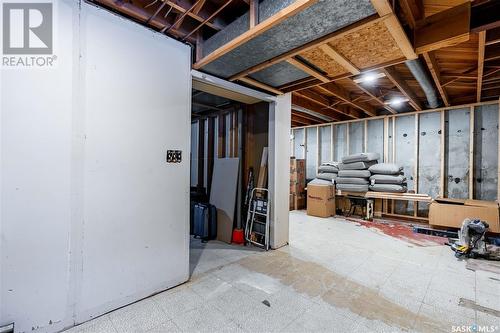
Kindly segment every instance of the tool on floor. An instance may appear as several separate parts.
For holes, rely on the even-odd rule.
[[[249,203],[249,207],[247,215],[247,219],[245,229],[245,238],[247,242],[263,248],[267,251],[269,248],[269,232],[270,228],[269,219],[269,191],[264,188],[254,188],[251,192]]]
[[[459,238],[458,242],[456,242],[450,245],[452,250],[454,251],[457,258],[467,257],[468,258],[482,258],[494,260],[500,260],[491,252],[489,250],[485,240],[485,235],[488,230],[489,226],[487,222],[476,219],[465,219],[462,224],[462,226],[458,234]]]

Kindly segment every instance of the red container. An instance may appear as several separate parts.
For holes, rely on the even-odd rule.
[[[232,238],[232,242],[236,244],[244,244],[244,234],[243,229],[237,229],[233,230]]]

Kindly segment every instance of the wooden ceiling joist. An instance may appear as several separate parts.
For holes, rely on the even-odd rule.
[[[283,21],[317,2],[319,0],[298,0],[293,3],[254,27],[250,29],[212,52],[193,65],[193,69],[198,69],[212,62],[241,45],[270,29]]]
[[[437,61],[433,52],[429,52],[431,53],[423,53],[424,58],[430,71],[434,81],[437,87],[445,106],[450,106],[448,95],[445,89],[441,84],[440,71]]]
[[[234,0],[228,0],[213,13],[202,22],[194,29],[187,35],[183,38],[183,41],[190,37],[192,35],[205,25],[205,24],[211,20],[216,16]]]
[[[292,105],[294,105],[313,111],[317,113],[331,118],[335,121],[337,121],[342,120],[338,113],[330,109],[323,107],[317,103],[314,102],[297,94],[298,93],[293,93],[292,96]]]
[[[388,30],[394,39],[399,48],[406,58],[410,60],[418,58],[411,43],[403,29],[388,0],[371,0],[372,4],[380,16],[381,17],[387,16],[387,18],[384,22]]]
[[[353,119],[360,119],[363,115],[359,112],[351,108],[338,105],[339,103],[332,102],[324,96],[318,93],[308,90],[304,90],[297,92],[292,93],[297,95],[319,105],[324,108],[329,109],[336,113],[347,116]]]
[[[393,108],[386,104],[385,104],[384,100],[369,89],[357,83],[353,80],[349,78],[349,82],[354,85],[359,89],[369,96],[380,105],[390,112],[390,113],[395,114],[397,113]]]
[[[463,4],[440,12],[417,22],[414,31],[414,41],[416,52],[420,54],[466,42],[470,39],[470,29],[471,7],[470,1]]]
[[[477,85],[477,90],[476,101],[479,102],[481,101],[481,98],[483,79],[484,61],[485,53],[486,31],[480,31],[479,34],[478,56],[478,64]]]
[[[275,88],[248,77],[243,77],[245,78],[240,78],[239,81],[241,81],[255,87],[278,95],[282,95],[284,93],[283,92]]]
[[[360,74],[360,70],[347,59],[339,53],[333,48],[329,45],[328,44],[324,44],[319,47],[319,48],[332,59],[342,66],[345,69],[354,75]]]
[[[331,82],[319,86],[317,87],[331,94],[345,102],[350,105],[361,110],[369,116],[375,116],[377,115],[376,111],[374,107],[366,103],[353,101],[348,92],[342,87],[335,83]]]
[[[292,65],[306,73],[322,81],[323,82],[329,82],[330,80],[328,77],[314,68],[293,57],[293,58],[288,59],[287,62]]]
[[[422,110],[422,106],[419,100],[416,96],[412,90],[401,76],[393,67],[388,67],[383,70],[387,77],[398,89],[406,98],[408,98],[410,104],[415,110],[420,111]]]
[[[165,2],[174,9],[181,13],[181,14],[186,13],[187,9],[178,4],[177,1],[174,1],[167,0],[163,1]],[[205,18],[201,16],[200,15],[199,13],[195,14],[194,12],[188,12],[188,16],[195,20],[199,22],[201,22],[205,21]],[[207,26],[217,31],[222,30],[223,27],[213,22],[207,22],[206,25]]]

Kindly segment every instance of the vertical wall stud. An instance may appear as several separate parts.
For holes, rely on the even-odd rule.
[[[291,156],[295,156],[295,130],[293,129],[291,129]]]
[[[498,154],[497,173],[497,201],[500,201],[500,131],[498,134]],[[498,121],[500,125],[500,99],[499,97],[498,108],[499,108],[498,113]]]
[[[346,124],[346,146],[347,144],[346,150],[347,154],[345,155],[350,155],[350,122],[349,122],[347,123]]]
[[[441,112],[440,123],[441,136],[440,147],[440,197],[444,197],[445,193],[445,135],[446,137],[445,128],[445,110],[443,110],[439,112]]]
[[[368,152],[368,120],[364,120],[364,152]]]
[[[419,133],[419,115],[417,112],[415,115],[415,148],[414,169],[414,185],[415,193],[418,193],[419,187]],[[416,200],[414,203],[414,217],[418,216],[418,204],[419,204]]]
[[[334,139],[334,133],[335,127],[332,123],[331,128],[331,144],[330,155],[331,157],[330,161],[334,161],[335,156]]]
[[[319,138],[320,126],[317,126],[316,129],[316,172],[317,174],[318,170],[320,164],[320,142]]]
[[[469,195],[469,199],[473,199],[474,197],[474,152],[475,130],[475,109],[472,105],[470,108],[469,141],[469,182],[468,187]]]
[[[396,143],[396,117],[391,117],[392,119],[392,163],[396,163],[396,151],[395,147]]]
[[[383,141],[384,151],[384,155],[383,159],[385,163],[388,163],[389,161],[389,132],[388,134],[389,128],[389,118],[385,117],[387,118],[384,118],[384,126]]]

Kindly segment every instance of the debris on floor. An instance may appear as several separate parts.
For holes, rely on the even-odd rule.
[[[448,238],[437,236],[418,233],[413,232],[413,225],[408,223],[403,222],[380,220],[368,221],[352,218],[344,218],[348,221],[357,223],[361,226],[371,229],[374,229],[382,233],[418,246],[431,246],[444,245],[448,242]]]

